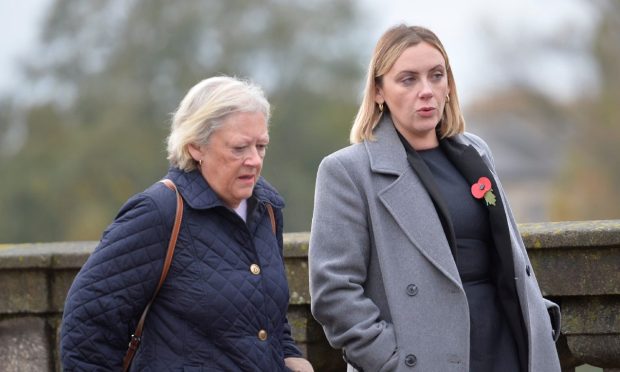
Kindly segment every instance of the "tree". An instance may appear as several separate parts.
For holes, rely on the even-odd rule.
[[[593,50],[599,73],[599,90],[595,95],[587,92],[573,104],[575,117],[579,118],[580,122],[562,177],[558,179],[554,213],[555,218],[568,220],[611,219],[620,217],[620,171],[618,167],[620,163],[620,154],[617,149],[620,139],[620,68],[618,61],[620,57],[620,1],[608,1],[599,3],[601,17],[593,44]]]
[[[316,168],[322,156],[346,143],[348,129],[355,110],[358,85],[362,75],[356,40],[358,14],[353,1],[297,1],[261,0],[249,2],[239,0],[170,2],[162,0],[102,1],[56,0],[46,21],[41,40],[44,47],[24,66],[37,98],[27,107],[15,107],[5,98],[2,130],[25,134],[22,146],[0,141],[0,174],[5,181],[0,196],[0,236],[6,242],[96,239],[124,201],[165,174],[167,166],[164,143],[170,114],[190,87],[205,77],[226,74],[249,78],[265,88],[274,108],[271,129],[272,140],[263,173],[282,193],[287,201],[285,212],[287,231],[309,230]]]

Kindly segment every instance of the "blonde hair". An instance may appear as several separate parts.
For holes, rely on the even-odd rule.
[[[173,115],[170,134],[167,139],[167,158],[171,165],[188,172],[197,168],[197,164],[188,151],[188,146],[192,144],[203,145],[207,143],[211,135],[225,120],[230,114],[245,112],[259,112],[264,114],[267,124],[270,117],[270,105],[260,87],[247,81],[232,77],[223,76],[204,79],[190,89]]]
[[[432,31],[420,26],[408,26],[401,24],[387,30],[378,41],[369,65],[362,102],[359,109],[350,132],[350,143],[356,143],[373,139],[373,131],[378,123],[382,113],[375,99],[377,87],[381,85],[383,76],[391,69],[396,61],[407,48],[425,42],[437,49],[442,55],[445,61],[449,88],[449,99],[446,103],[443,115],[439,125],[439,133],[442,139],[465,131],[465,122],[461,112],[455,82],[446,51],[438,38]]]

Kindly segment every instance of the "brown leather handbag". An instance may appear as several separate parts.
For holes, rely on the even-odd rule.
[[[125,372],[129,370],[134,356],[140,344],[144,323],[149,310],[165,280],[172,262],[174,252],[179,232],[183,214],[183,201],[174,183],[168,179],[164,179],[159,182],[164,183],[168,188],[175,191],[177,199],[177,203],[175,219],[164,263],[159,282],[154,292],[152,297],[145,307],[134,332],[131,337],[126,354],[123,360],[123,371]]]

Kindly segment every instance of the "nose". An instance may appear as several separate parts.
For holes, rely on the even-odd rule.
[[[260,154],[258,149],[254,146],[252,146],[250,150],[245,159],[244,164],[247,166],[257,167],[261,165],[263,159]]]
[[[431,87],[431,83],[426,79],[422,79],[422,84],[421,89],[419,93],[419,97],[423,99],[427,99],[432,97],[433,96],[433,92]]]

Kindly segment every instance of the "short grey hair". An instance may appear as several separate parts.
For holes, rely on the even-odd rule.
[[[268,124],[270,116],[270,105],[262,89],[249,81],[227,76],[218,76],[205,79],[191,88],[180,103],[172,118],[170,134],[167,139],[167,158],[171,165],[187,172],[197,169],[197,163],[189,154],[188,146],[192,144],[205,145],[214,131],[221,126],[228,116],[235,113],[251,113],[258,112],[263,113]]]

